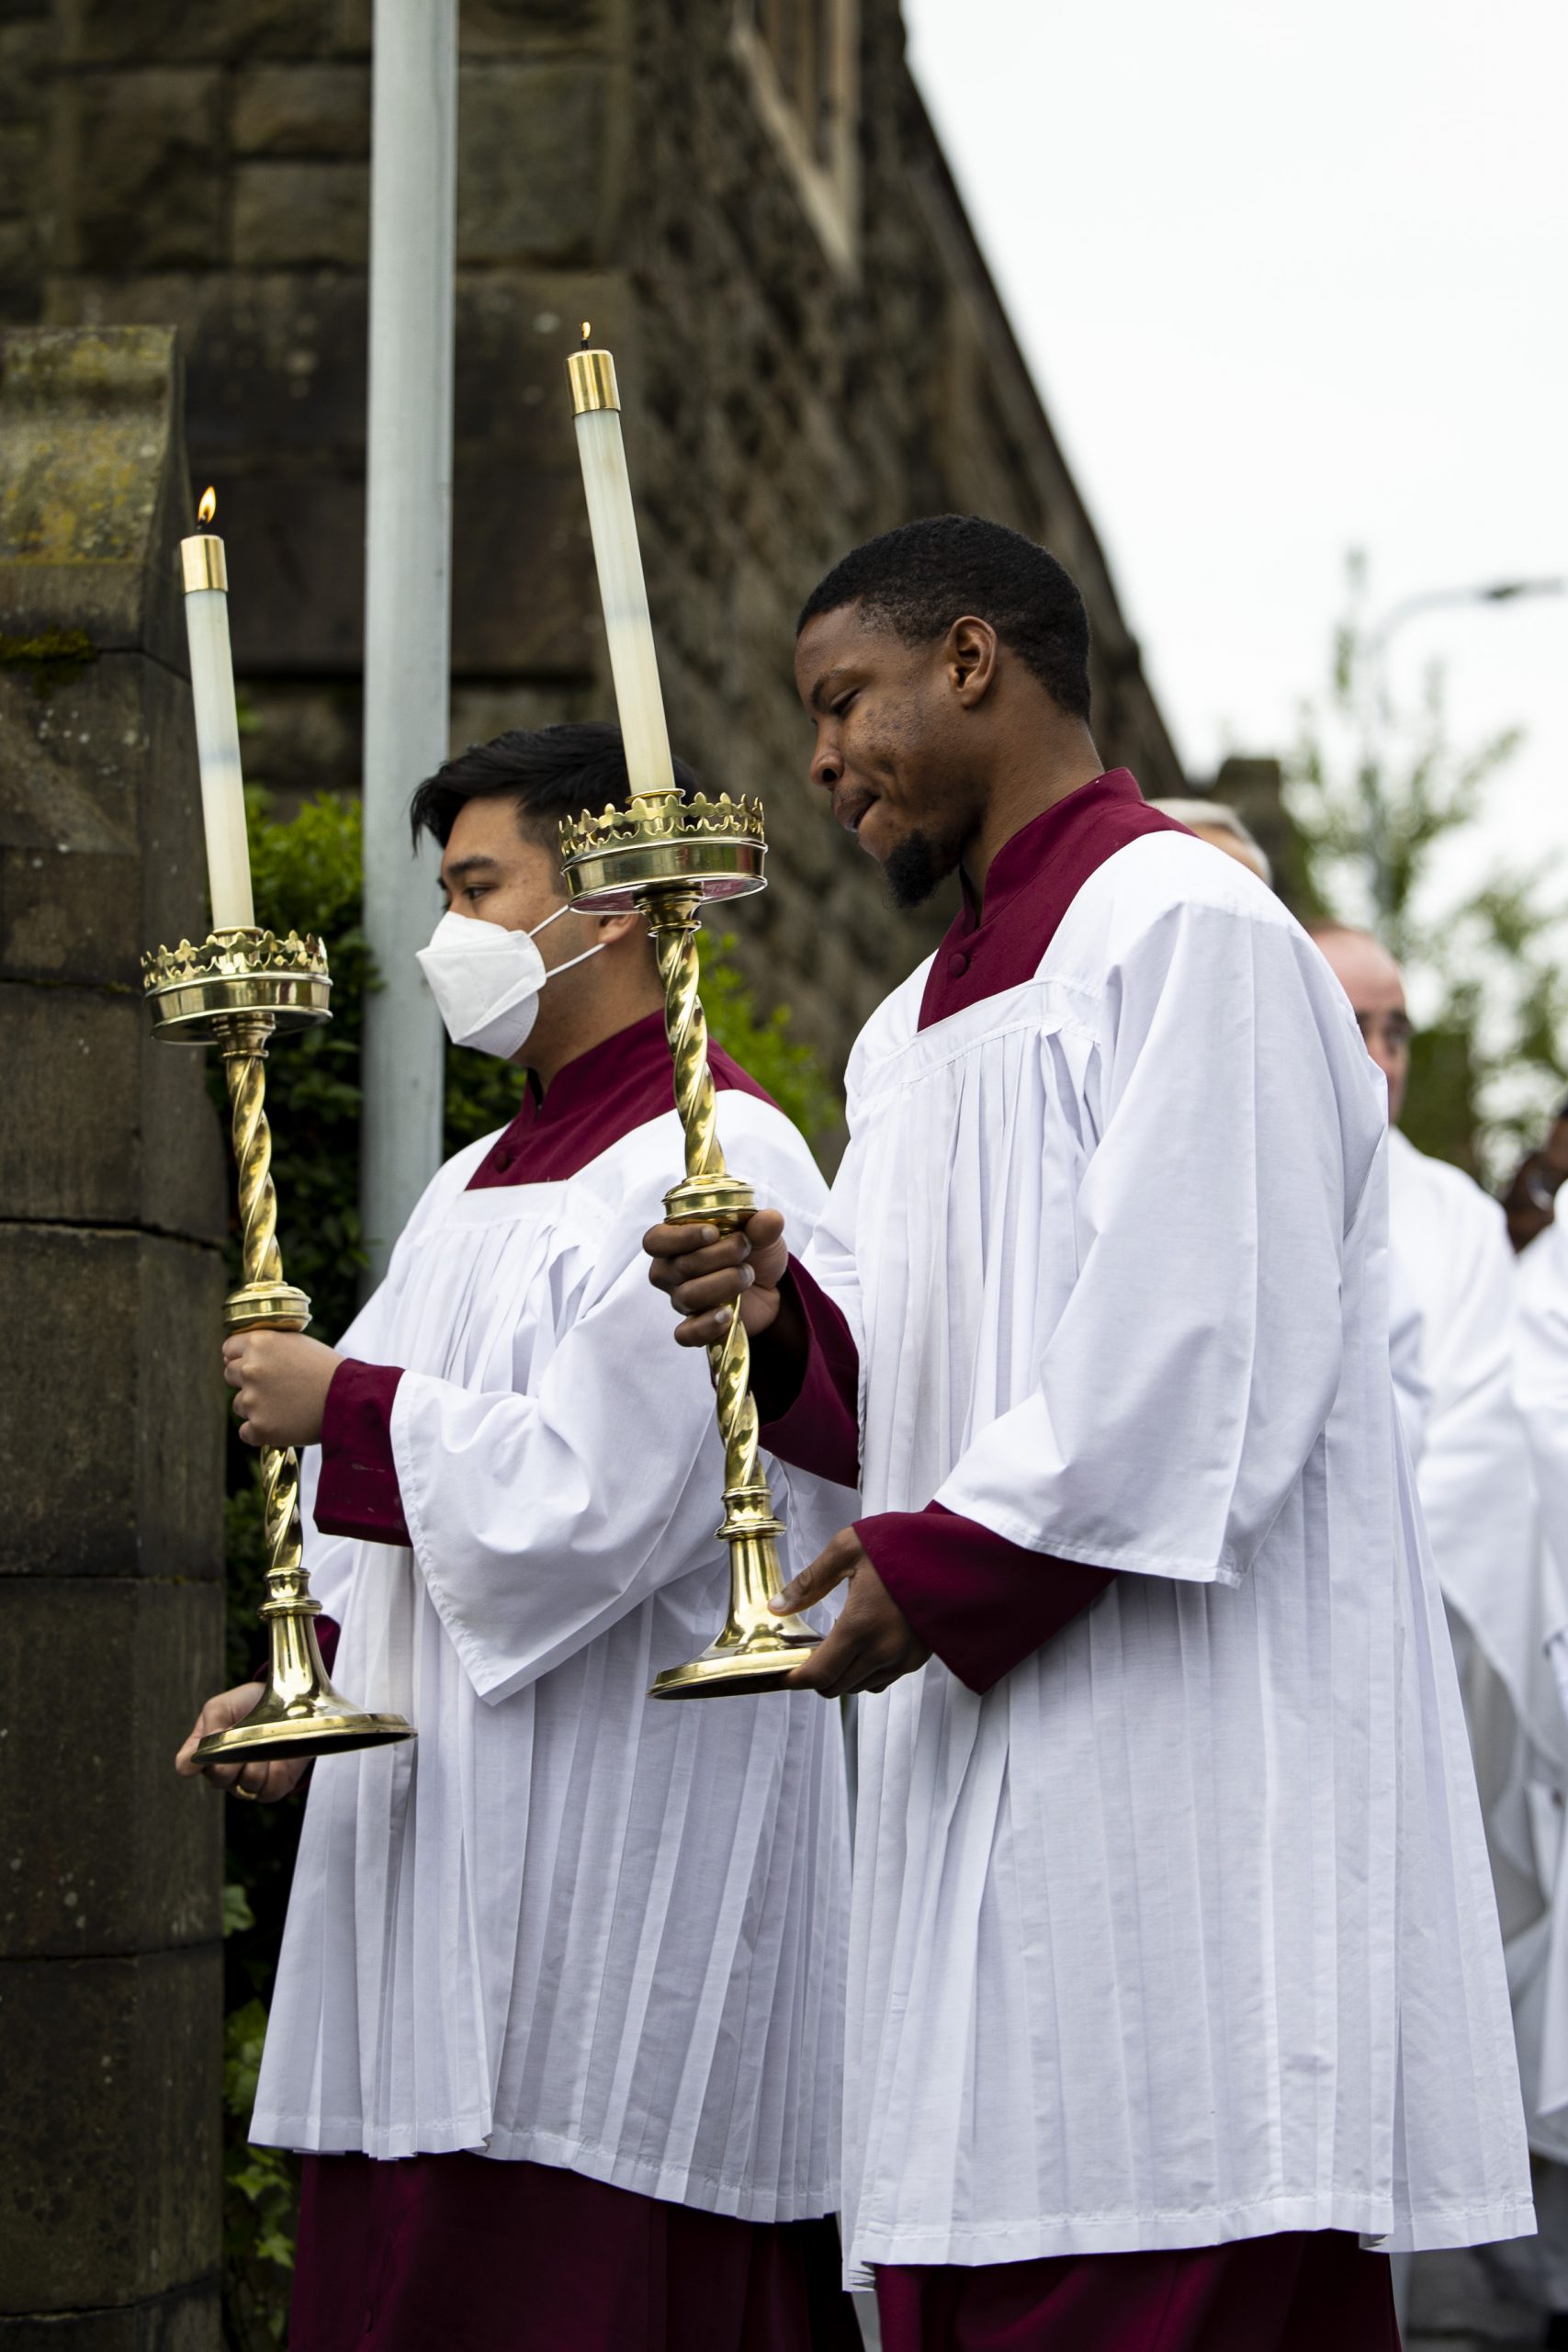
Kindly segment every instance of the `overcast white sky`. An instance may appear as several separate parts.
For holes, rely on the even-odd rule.
[[[1284,750],[1301,697],[1321,686],[1349,546],[1367,550],[1377,611],[1413,593],[1511,576],[1568,574],[1568,10],[1559,0],[905,0],[911,61],[1050,413],[1086,496],[1189,774],[1205,775],[1226,750]],[[1494,794],[1489,835],[1515,849],[1535,824],[1568,851],[1568,597],[1425,618],[1401,631],[1390,653],[1394,695],[1412,694],[1433,656],[1447,659],[1457,730],[1469,734],[1522,723],[1530,740]]]

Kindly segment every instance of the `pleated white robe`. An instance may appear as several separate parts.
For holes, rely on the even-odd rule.
[[[1501,1206],[1461,1170],[1419,1153],[1397,1129],[1389,1136],[1391,1258],[1404,1291],[1415,1303],[1420,1429],[1416,1484],[1453,1639],[1487,1832],[1514,2010],[1522,2086],[1531,2145],[1561,2161],[1568,2145],[1568,1871],[1562,1867],[1568,1769],[1568,1728],[1547,1650],[1567,1618],[1558,1557],[1545,1540],[1524,1419],[1514,1394],[1516,1266]]]
[[[838,1714],[809,1693],[669,1705],[645,1698],[654,1674],[702,1649],[721,1624],[728,1572],[716,1539],[723,1467],[705,1362],[672,1347],[669,1305],[650,1288],[640,1239],[683,1161],[674,1112],[631,1132],[568,1182],[466,1191],[491,1137],[442,1169],[399,1242],[386,1281],[340,1344],[345,1355],[407,1367],[392,1408],[391,1440],[412,1549],[307,1534],[314,1589],[343,1628],[333,1679],[363,1703],[407,1713],[417,1741],[315,1765],[252,2131],[256,2141],[384,2157],[464,2149],[563,2166],[622,2188],[759,2222],[812,2218],[836,2210],[848,1826]],[[790,1123],[766,1102],[735,1091],[720,1096],[725,1144],[766,1204],[811,1224],[822,1180]],[[795,1566],[853,1511],[852,1500],[781,1472],[773,1487],[787,1517],[798,1489],[808,1522]],[[307,1526],[317,1464],[307,1459]]]
[[[1104,1599],[980,1698],[937,1662],[861,1704],[845,2118],[845,2222],[851,2265],[1000,2262],[1337,2227],[1395,2247],[1502,2238],[1532,2227],[1527,2157],[1496,1918],[1443,1610],[1395,1428],[1390,1374],[1384,1107],[1344,996],[1300,928],[1243,868],[1179,832],[1123,846],[1081,886],[1032,979],[918,1029],[924,968],[874,1016],[851,1062],[851,1146],[805,1262],[843,1311],[860,1350],[863,1495],[868,1512],[943,1504],[1028,1548],[1121,1571]]]
[[[1547,1910],[1530,1933],[1509,1956],[1520,2016],[1520,2044],[1534,2147],[1568,2166],[1568,1770],[1555,1748],[1544,1758],[1533,1742],[1516,1773],[1528,1812],[1528,1845],[1522,1833],[1517,1842],[1534,1860]],[[1542,1612],[1546,1652],[1560,1708],[1568,1710],[1568,1630],[1562,1599],[1568,1578],[1568,1223],[1552,1223],[1516,1261],[1515,1392],[1527,1429],[1551,1607]],[[1555,2301],[1568,2301],[1567,2258],[1555,2283]]]

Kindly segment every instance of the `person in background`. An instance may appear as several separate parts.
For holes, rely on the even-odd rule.
[[[1160,813],[1179,822],[1199,837],[1243,864],[1269,887],[1272,888],[1272,870],[1267,854],[1239,816],[1225,804],[1215,800],[1179,797],[1156,800],[1147,804]]]
[[[1568,2302],[1568,2074],[1559,2082],[1551,2049],[1568,2030],[1568,1871],[1562,1850],[1563,1799],[1568,1793],[1568,1728],[1547,1650],[1567,1616],[1557,1555],[1542,1522],[1525,1420],[1516,1393],[1516,1267],[1500,1204],[1461,1169],[1417,1151],[1399,1128],[1410,1074],[1412,1028],[1401,968],[1373,935],[1326,922],[1310,931],[1344,989],[1388,1091],[1393,1356],[1404,1427],[1459,1670],[1507,1956],[1540,2231],[1487,2256],[1511,2294],[1554,2313]]]
[[[1521,1252],[1554,1221],[1556,1194],[1568,1176],[1568,1105],[1560,1107],[1543,1145],[1528,1155],[1517,1169],[1503,1198],[1511,1244],[1517,1252]]]

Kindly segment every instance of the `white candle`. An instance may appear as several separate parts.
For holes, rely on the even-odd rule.
[[[237,713],[229,628],[226,567],[222,539],[205,532],[180,541],[193,699],[214,931],[254,927],[254,920],[247,843]],[[202,502],[201,520],[211,519],[210,491]]]
[[[675,786],[622,433],[614,361],[607,350],[584,350],[572,354],[568,364],[572,390],[577,437],[617,707],[631,787],[635,793],[673,792]]]

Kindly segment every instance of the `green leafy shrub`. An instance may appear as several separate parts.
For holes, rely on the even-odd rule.
[[[314,1330],[333,1339],[351,1322],[367,1259],[357,1209],[361,1113],[360,1055],[364,998],[378,984],[362,922],[362,818],[358,799],[329,795],[306,805],[289,823],[273,820],[265,790],[246,792],[256,922],[277,932],[310,930],[325,941],[333,971],[332,1022],[285,1039],[268,1057],[266,1094],[284,1271],[311,1296]],[[299,1805],[228,1805],[225,1899],[225,2336],[233,2352],[256,2352],[285,2338],[298,2174],[292,2157],[245,2142],[301,1815]],[[814,1054],[790,1035],[786,1010],[762,1016],[730,959],[730,940],[703,936],[703,997],[713,1034],[814,1140],[832,1134],[840,1110]],[[226,1545],[226,1661],[232,1684],[251,1676],[265,1648],[257,1617],[266,1559],[254,1454],[230,1437]],[[490,1056],[448,1047],[446,1059],[445,1136],[449,1153],[509,1123],[522,1097],[522,1073]],[[228,1118],[221,1064],[211,1057],[213,1095]],[[237,1219],[231,1236],[231,1277],[240,1280]]]

